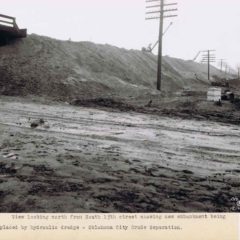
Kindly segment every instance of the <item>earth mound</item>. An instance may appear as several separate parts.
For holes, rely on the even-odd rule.
[[[140,96],[147,93],[152,94],[157,94],[156,88],[157,62],[157,57],[153,54],[136,50],[128,50],[108,45],[102,45],[89,42],[80,42],[62,41],[32,34],[25,39],[18,40],[8,45],[0,47],[0,94],[5,95],[13,95],[22,96],[30,94],[40,96],[46,96],[61,100],[71,100],[77,98],[91,98],[119,96],[123,97],[136,96]],[[174,91],[185,87],[196,88],[208,85],[207,77],[207,69],[204,65],[188,61],[168,57],[164,57],[163,68],[164,81],[163,82],[163,91]],[[214,68],[214,75],[219,72]]]

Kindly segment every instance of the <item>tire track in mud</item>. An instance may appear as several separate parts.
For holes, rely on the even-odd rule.
[[[166,159],[170,165],[165,167],[161,162],[153,162],[149,152],[153,151],[159,159],[161,152],[168,151],[168,157],[183,159],[185,153],[175,149],[179,140],[175,139],[168,148],[165,144],[157,141],[150,135],[146,140],[130,135],[128,140],[121,137],[122,128],[116,130],[117,135],[113,135],[89,134],[82,135],[58,131],[54,131],[54,126],[48,130],[42,129],[32,129],[28,126],[22,126],[14,125],[18,116],[29,117],[20,111],[16,112],[10,111],[9,118],[14,120],[12,125],[1,125],[0,131],[4,137],[9,138],[11,144],[19,143],[19,159],[10,161],[17,164],[17,169],[15,173],[4,172],[4,168],[9,169],[8,163],[10,159],[1,159],[2,171],[6,176],[0,178],[1,211],[66,212],[150,212],[223,211],[229,211],[232,205],[230,201],[231,197],[236,197],[240,195],[239,184],[239,173],[236,168],[222,173],[216,173],[202,176],[191,170],[191,166],[186,166],[182,169],[174,169],[173,159]],[[117,125],[112,124],[112,120],[99,120],[90,119],[90,124],[109,126],[111,128],[122,126],[123,130],[127,132],[131,129],[135,131],[147,128],[148,130],[155,129],[159,135],[158,125],[131,123],[131,125],[116,118]],[[82,116],[72,122],[70,118],[52,117],[52,114],[34,114],[34,118],[45,118],[66,129],[68,124],[77,123],[81,129],[86,127],[87,117],[81,122]],[[42,144],[41,151],[46,151],[47,155],[41,158],[38,152],[28,150],[29,144],[36,145]],[[30,153],[32,157],[36,153],[33,163],[28,160],[23,158]],[[133,156],[137,149],[141,149],[139,158]],[[202,166],[203,170],[208,168],[206,160]],[[163,124],[160,130],[169,131]],[[177,128],[169,127],[172,134]],[[7,132],[11,129],[12,139]],[[54,148],[57,152],[51,153]],[[110,112],[110,118],[114,117]],[[88,114],[85,110],[83,114]],[[182,139],[182,143],[187,140]]]
[[[47,131],[48,132],[59,134],[64,134],[64,137],[69,139],[72,138],[73,140],[75,135],[100,141],[104,141],[115,142],[119,144],[122,143],[126,143],[133,144],[135,147],[140,148],[144,145],[147,147],[143,139],[133,139],[129,138],[129,139],[113,135],[120,135],[116,132],[109,136],[102,136],[94,134],[71,133],[67,131],[69,131],[69,127],[73,122],[77,124],[77,126],[82,126],[86,127],[86,125],[90,126],[95,125],[99,125],[100,127],[108,125],[111,129],[114,125],[117,126],[122,126],[123,133],[128,128],[139,130],[141,128],[159,130],[169,131],[181,133],[190,133],[193,135],[195,132],[212,136],[219,136],[219,134],[211,134],[205,131],[193,131],[192,133],[190,129],[182,129],[179,132],[179,128],[169,127],[150,124],[132,124],[130,125],[125,123],[119,122],[117,123],[112,121],[102,120],[98,120],[86,118],[81,117],[77,120],[70,118],[56,117],[52,115],[47,115],[43,114],[39,115],[38,114],[30,115],[33,113],[28,111],[26,116],[22,115],[20,116],[27,118],[27,116],[31,116],[35,118],[37,117],[41,117],[45,118],[47,116],[46,120],[54,120],[54,124],[61,122],[61,126],[57,129],[53,127],[53,128]],[[165,158],[172,154],[176,157],[182,158],[186,157],[186,152],[182,157],[178,152],[176,155],[176,148],[169,152],[167,146],[162,146],[157,143],[153,141],[148,140],[148,144],[153,151],[154,147],[157,156],[157,152],[161,152],[165,153]],[[196,152],[192,146],[186,148],[183,150],[188,152],[187,153],[191,153]],[[134,154],[134,151],[138,152],[136,148],[132,151],[130,151],[125,149],[124,152],[128,153],[128,156]],[[201,147],[202,149],[199,153],[208,155],[209,151],[203,149],[205,147]],[[45,129],[36,129],[36,131],[41,131],[45,132]],[[66,131],[60,130],[60,128],[63,129],[67,129]],[[223,162],[224,161],[216,160],[219,162]],[[22,113],[19,109],[19,113],[22,114]],[[68,125],[67,128],[64,124]],[[29,127],[24,126],[28,129]],[[226,150],[226,155],[228,155]],[[87,112],[85,109],[85,113]],[[7,111],[11,113],[11,111]]]
[[[157,130],[161,130],[163,129],[169,131],[177,131],[181,133],[199,133],[208,135],[212,136],[233,137],[240,137],[240,127],[238,133],[236,132],[238,128],[234,125],[229,125],[230,128],[234,130],[235,129],[234,134],[233,132],[229,133],[220,133],[214,132],[214,129],[211,129],[213,132],[209,132],[209,129],[204,131],[199,129],[196,130],[192,128],[190,129],[185,126],[180,128],[176,127],[172,127],[166,124],[143,124],[137,123],[133,124],[129,121],[116,122],[116,119],[112,120],[102,119],[104,120],[93,119],[94,113],[88,117],[84,117],[80,115],[79,117],[73,117],[69,118],[67,117],[63,117],[53,116],[53,114],[39,114],[39,112],[20,110],[15,109],[13,110],[1,109],[0,107],[0,111],[7,113],[14,114],[18,113],[18,116],[25,118],[31,118],[36,119],[41,118],[53,121],[57,121],[61,120],[61,122],[66,124],[73,123],[80,124],[78,123],[85,124],[92,124],[93,121],[95,124],[108,125],[118,126],[131,127],[136,127],[153,128]],[[205,126],[205,124],[209,125],[209,122],[204,121],[188,120],[190,122],[202,122]],[[78,107],[75,111],[79,113],[84,109],[84,112],[87,112],[86,108],[82,108],[82,109]],[[163,116],[159,116],[157,117],[166,120],[174,119]],[[227,126],[227,124],[216,123],[214,122],[215,125],[223,126],[223,125]],[[111,112],[106,112],[102,110],[97,111],[100,112],[111,114]],[[140,116],[144,116],[144,114],[138,113],[134,115]],[[96,111],[96,109],[91,109],[90,107],[89,111]],[[181,121],[181,118],[173,118],[175,119]],[[118,114],[122,114],[122,112],[118,112]],[[132,114],[131,118],[133,119],[134,117]],[[98,115],[98,113],[95,114]]]

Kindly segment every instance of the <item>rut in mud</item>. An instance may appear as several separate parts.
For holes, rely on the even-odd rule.
[[[177,119],[131,112],[126,113],[105,111],[88,108],[82,108],[61,104],[44,105],[30,102],[2,101],[0,108],[0,198],[0,212],[196,212],[201,211],[208,212],[225,211],[230,212],[234,205],[230,198],[240,196],[240,181],[239,177],[240,169],[240,127],[221,123]],[[31,127],[31,123],[40,119],[45,119],[39,126]]]

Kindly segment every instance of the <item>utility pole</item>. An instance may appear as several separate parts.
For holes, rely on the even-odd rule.
[[[200,62],[205,63],[208,65],[208,80],[210,80],[210,76],[211,64],[212,63],[216,61],[216,56],[212,53],[216,51],[217,50],[204,50],[206,51],[201,51],[205,53],[202,57],[202,61]]]
[[[159,41],[158,50],[158,60],[157,79],[157,90],[161,91],[162,79],[162,62],[163,42],[163,35],[164,19],[166,18],[170,18],[178,16],[176,15],[165,15],[166,12],[174,12],[178,10],[176,9],[165,9],[165,7],[177,5],[177,3],[169,3],[165,4],[165,0],[146,0],[147,5],[146,8],[147,9],[153,9],[153,11],[148,11],[146,12],[147,16],[148,14],[152,15],[150,17],[146,17],[146,20],[160,19],[159,28],[159,38],[158,43]],[[159,5],[153,5],[151,4],[156,4],[155,3]]]
[[[228,80],[228,71],[229,67],[227,63],[225,65],[225,72],[226,80]]]
[[[159,40],[158,57],[158,62],[157,79],[157,90],[161,91],[162,74],[162,49],[163,41],[162,43],[163,35],[163,23],[164,17],[163,13],[164,7],[164,0],[161,0],[160,13],[160,17],[159,34]]]
[[[236,64],[237,74],[237,79],[240,80],[240,64],[238,64],[237,66]]]
[[[225,63],[225,60],[227,59],[220,59],[219,61],[220,65],[220,69],[222,73],[223,71],[223,67]]]

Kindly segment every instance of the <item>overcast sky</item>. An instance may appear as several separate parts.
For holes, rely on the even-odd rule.
[[[129,49],[139,49],[157,41],[159,24],[157,20],[149,21],[145,21],[145,0],[1,0],[1,13],[15,16],[20,27],[27,28],[29,33],[35,33],[40,35],[44,35],[59,39],[66,40],[70,38],[74,41],[91,41],[97,43],[105,43]],[[173,19],[166,19],[165,24],[165,29],[172,20],[174,23],[167,33],[164,38],[164,55],[186,59],[193,59],[199,50],[212,49],[216,49],[217,59],[224,58],[234,69],[240,61],[240,0],[176,0],[178,3],[178,17]],[[165,0],[166,3],[174,2],[170,0]]]

